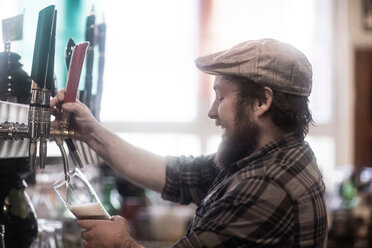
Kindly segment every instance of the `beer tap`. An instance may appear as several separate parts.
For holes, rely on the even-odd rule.
[[[96,20],[94,9],[94,5],[90,14],[87,18],[86,21],[86,32],[85,37],[86,41],[90,42],[90,45],[87,52],[86,65],[85,85],[83,93],[82,102],[86,104],[90,110],[94,113],[93,106],[94,108],[94,104],[92,104],[92,77],[94,57],[94,47],[96,39],[96,31],[95,18]]]
[[[37,29],[35,41],[32,68],[31,72],[32,84],[28,124],[30,137],[29,152],[29,166],[32,171],[35,167],[37,147],[37,143],[40,139],[40,167],[45,168],[46,148],[46,142],[49,137],[50,121],[50,109],[49,104],[51,88],[55,86],[53,81],[54,71],[55,39],[56,19],[57,13],[54,4],[45,8],[39,12]]]
[[[66,138],[65,141],[69,150],[71,157],[74,163],[78,165],[81,169],[84,166],[80,155],[72,138]],[[70,38],[67,44],[65,54],[65,59],[67,70],[69,70],[70,63],[73,49],[75,46],[75,42]]]
[[[54,87],[54,68],[55,46],[56,27],[57,17],[56,9],[53,20],[53,25],[50,36],[51,41],[49,45],[49,54],[47,64],[47,72],[45,78],[43,87],[40,92],[40,137],[40,146],[39,150],[40,164],[40,168],[43,169],[45,168],[47,152],[47,142],[49,138],[50,122],[51,115],[50,106],[50,102],[51,92]]]
[[[89,46],[89,42],[85,42],[78,44],[73,48],[67,79],[65,97],[63,103],[75,102],[77,95],[78,86],[80,78],[84,60],[88,46]],[[55,140],[61,152],[64,165],[65,177],[66,182],[69,182],[69,166],[66,152],[63,146],[63,141],[70,138],[74,136],[74,132],[69,130],[70,121],[71,113],[62,110],[62,116],[60,121],[60,125],[59,129],[51,129],[50,134]]]

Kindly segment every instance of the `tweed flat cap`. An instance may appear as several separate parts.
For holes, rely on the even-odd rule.
[[[279,91],[291,94],[305,96],[310,96],[312,85],[312,69],[311,65],[304,54],[290,44],[281,42],[273,39],[261,39],[243,42],[227,50],[200,57],[195,60],[196,66],[202,71],[208,74],[218,75],[235,76],[246,78],[252,80],[258,84],[273,88]]]

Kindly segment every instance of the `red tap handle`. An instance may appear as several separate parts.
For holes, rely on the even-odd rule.
[[[64,103],[73,102],[75,102],[77,94],[81,73],[84,61],[88,46],[89,46],[89,42],[84,42],[77,44],[73,49],[68,72],[66,86]]]

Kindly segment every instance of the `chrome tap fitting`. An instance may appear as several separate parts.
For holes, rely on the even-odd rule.
[[[29,148],[29,169],[32,170],[35,168],[36,159],[37,147],[37,143],[40,136],[40,120],[41,110],[40,105],[41,101],[40,96],[40,91],[37,87],[33,87],[31,93],[31,98],[28,116],[29,137],[30,141]],[[35,83],[33,82],[33,84],[37,84]]]
[[[50,99],[51,95],[49,90],[43,89],[40,93],[41,106],[40,107],[40,124],[39,129],[40,133],[40,147],[39,151],[40,161],[40,168],[42,169],[46,168],[45,167],[47,152],[47,142],[49,138],[50,134],[50,119],[51,115],[50,106]]]

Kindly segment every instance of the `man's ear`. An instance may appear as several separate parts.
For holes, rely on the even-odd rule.
[[[273,97],[273,93],[272,89],[268,87],[264,87],[265,99],[262,101],[256,100],[256,102],[254,104],[254,112],[256,113],[257,117],[259,117],[265,114],[270,108],[272,103]]]

